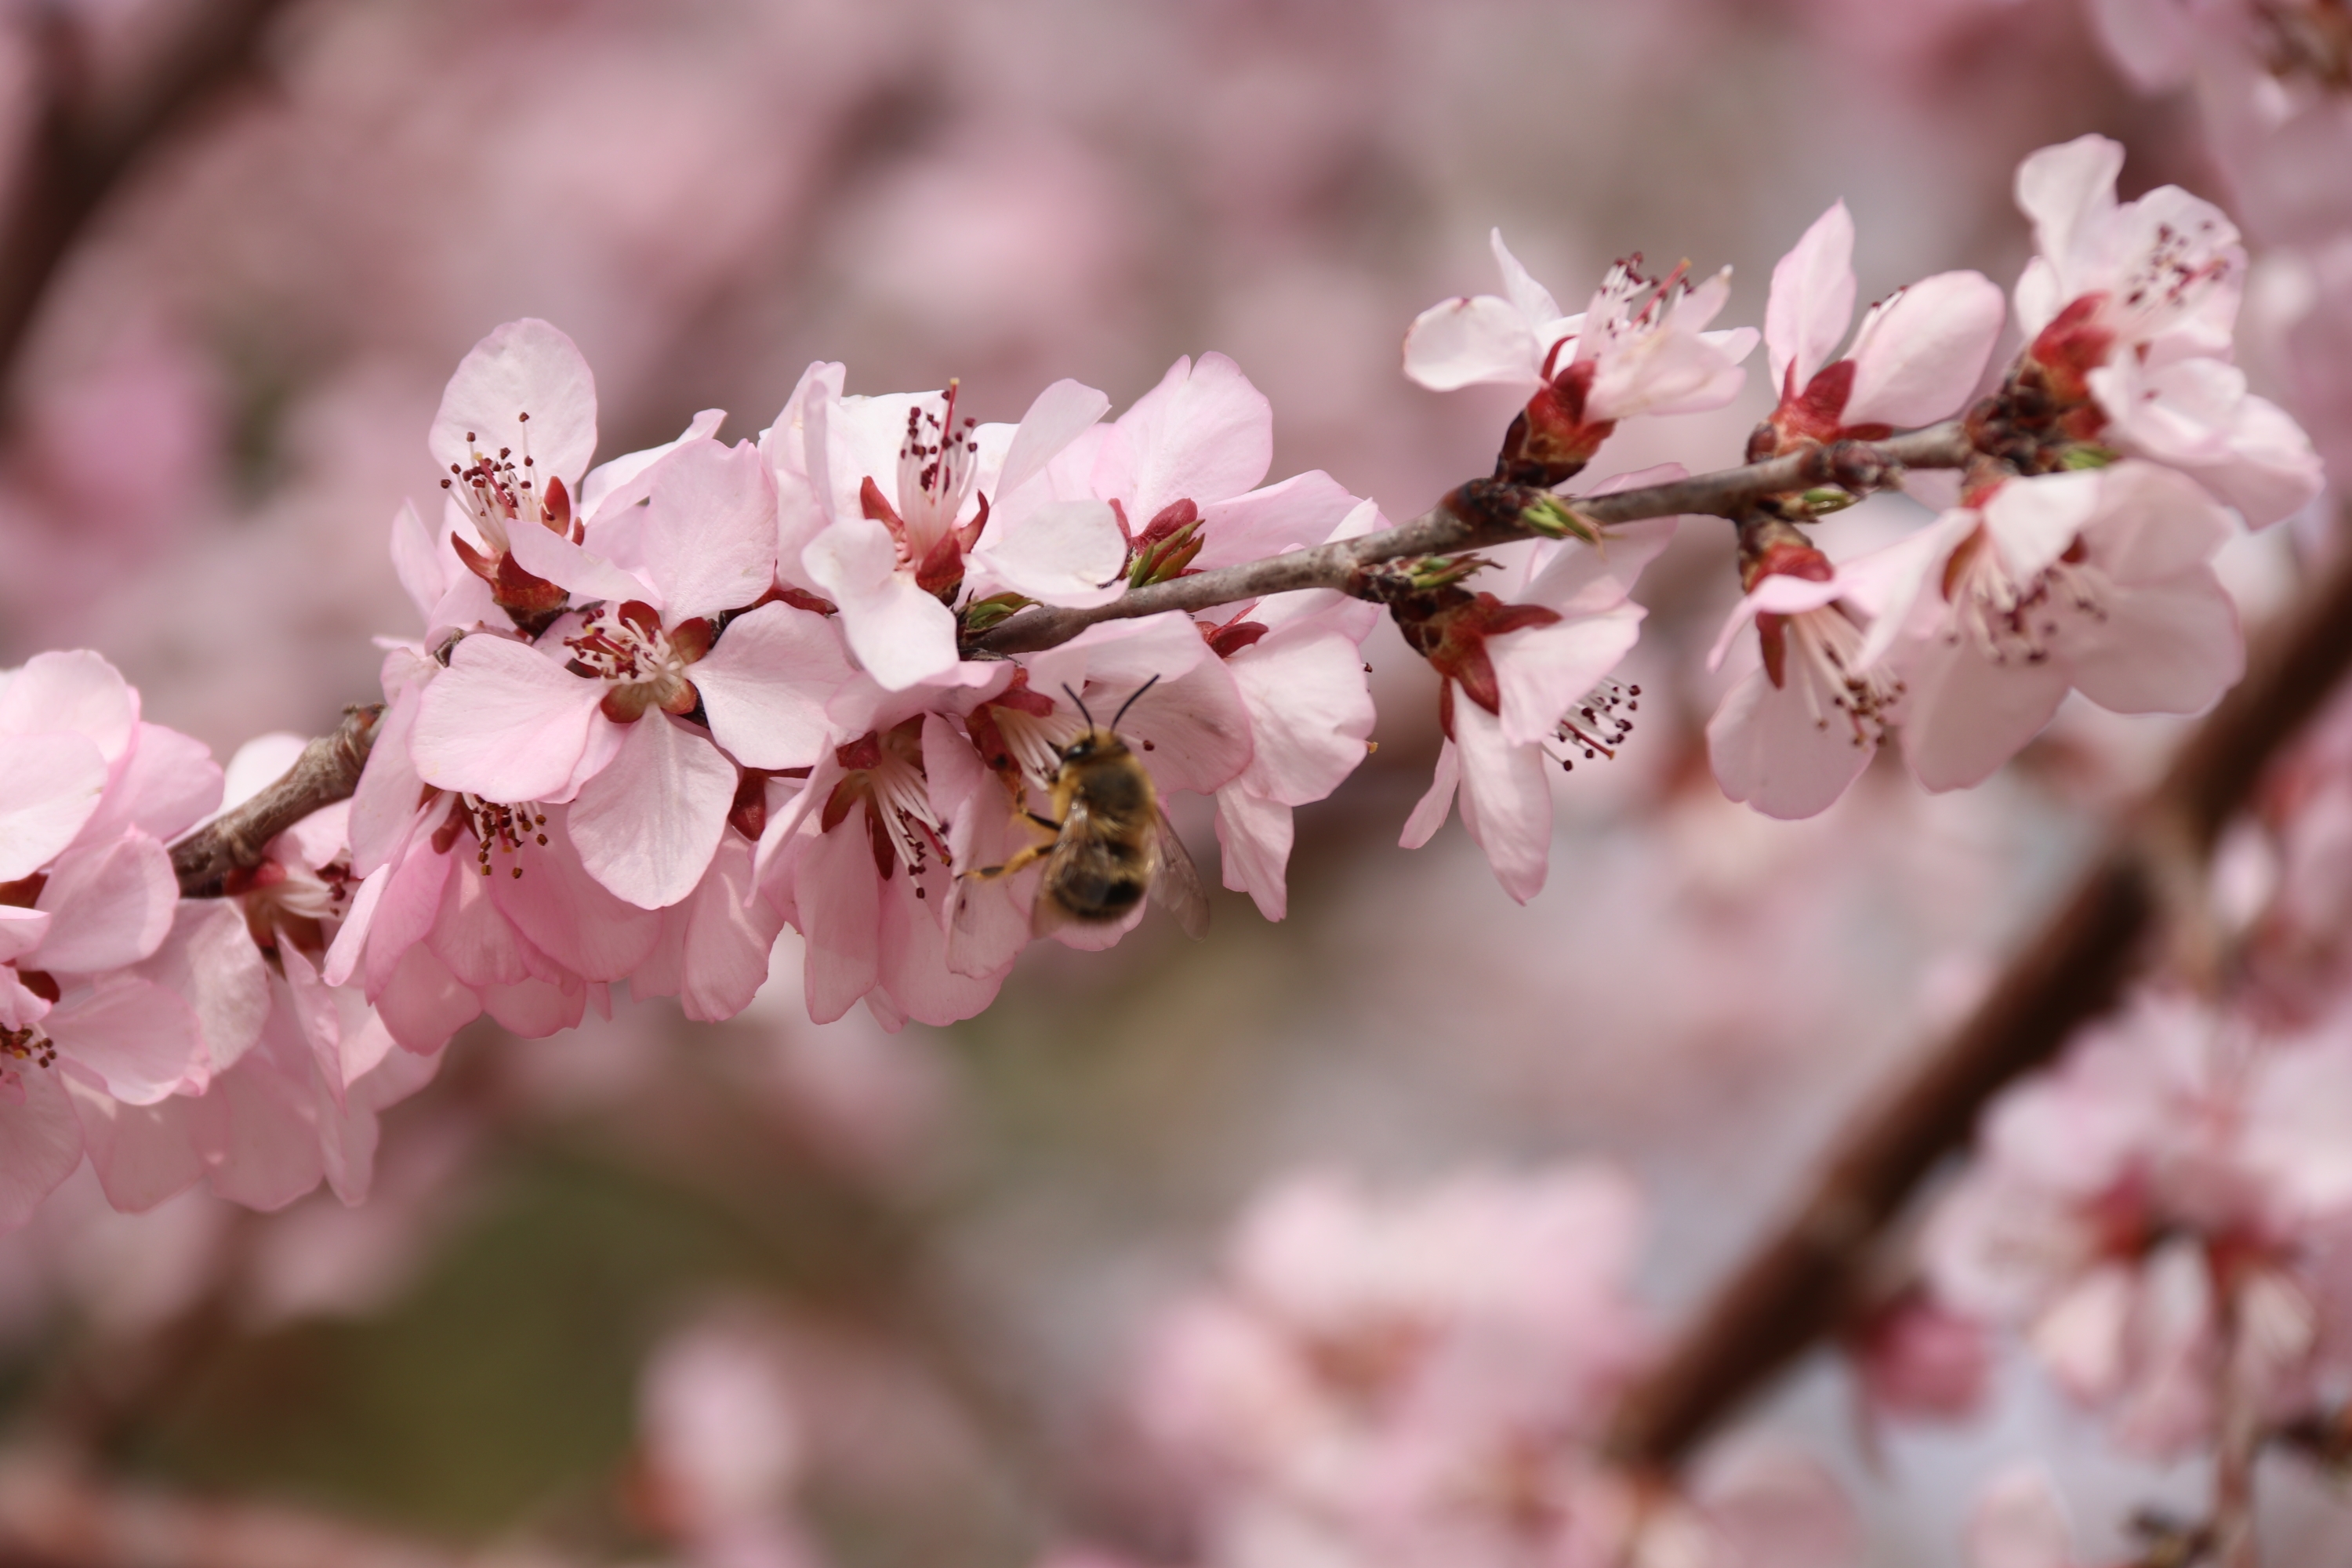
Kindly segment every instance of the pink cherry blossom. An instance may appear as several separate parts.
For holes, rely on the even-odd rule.
[[[2181,468],[2259,528],[2291,514],[2317,493],[2321,468],[2307,438],[2281,410],[2246,392],[2243,377],[2227,363],[2245,278],[2245,255],[2234,226],[2213,205],[2168,184],[2124,205],[2114,195],[2124,150],[2105,137],[2087,136],[2031,154],[2017,171],[2017,199],[2032,222],[2039,251],[2016,285],[2018,321],[2029,337],[2028,360],[2043,375],[2060,427],[2073,437]]]
[[[1748,591],[1729,616],[1710,656],[1710,667],[1719,667],[1735,640],[1752,623],[1758,633],[1759,662],[1725,697],[1706,729],[1710,761],[1726,796],[1782,819],[1809,818],[1833,805],[1863,773],[1904,714],[1906,689],[1903,679],[1869,647],[1871,629],[1892,598],[1904,596],[1904,577],[1920,571],[1918,553],[1887,551],[1839,568],[1800,538],[1771,544],[1748,568]]]
[[[1671,540],[1676,520],[1667,517],[1612,530],[1598,548],[1572,539],[1518,547],[1497,592],[1445,591],[1432,615],[1420,618],[1407,636],[1442,675],[1440,717],[1446,733],[1431,787],[1410,816],[1400,842],[1417,848],[1435,834],[1459,795],[1464,824],[1481,847],[1507,892],[1523,903],[1541,889],[1547,876],[1551,836],[1550,771],[1609,751],[1630,731],[1639,689],[1621,688],[1608,674],[1634,645],[1644,611],[1627,598],[1640,570]],[[1661,475],[1646,472],[1618,482],[1637,482]]]
[[[831,622],[812,611],[760,600],[773,587],[774,504],[769,470],[755,448],[686,438],[646,470],[646,504],[589,521],[582,545],[543,531],[518,551],[537,575],[592,602],[560,620],[535,645],[487,633],[463,638],[451,652],[448,670],[424,687],[410,744],[421,779],[436,786],[523,810],[568,802],[571,837],[591,875],[618,895],[647,910],[677,903],[700,882],[719,845],[740,783],[736,763],[773,770],[812,765],[826,739],[823,703],[847,670]],[[643,563],[629,571],[593,552],[600,548]]]
[[[2077,1568],[2086,1561],[2075,1549],[2073,1530],[2063,1503],[2048,1478],[2035,1466],[2024,1464],[2009,1468],[1989,1479],[1979,1493],[1969,1521],[1966,1542],[1970,1568]]]
[[[2250,1038],[2242,1026],[2184,1002],[2145,998],[2123,1019],[2085,1037],[2053,1073],[2011,1090],[1986,1119],[1982,1159],[1933,1216],[1923,1246],[1930,1280],[1954,1307],[2018,1327],[2063,1390],[2105,1413],[2119,1444],[2158,1455],[2177,1454],[2210,1437],[2221,1402],[2223,1361],[2231,1355],[2268,1416],[2285,1419],[2315,1398],[2322,1345],[2338,1340],[2352,1305],[2326,1268],[2352,1208],[2352,1168],[2334,1131],[2352,1101],[2352,1057],[2332,1035],[2296,1042]]]
[[[677,1540],[705,1568],[810,1568],[820,1561],[794,1515],[807,1445],[800,1403],[787,1380],[776,1348],[756,1325],[721,1321],[694,1325],[661,1343],[641,1376],[639,1422],[642,1503],[656,1529]]]
[[[1907,683],[1902,743],[1912,772],[1930,790],[1976,784],[2034,738],[2071,689],[2114,712],[2199,712],[2240,678],[2244,657],[2235,605],[2209,563],[2233,532],[2229,518],[2191,482],[2152,463],[2127,460],[2105,469],[2004,480],[1890,552],[1889,575],[1909,586],[1909,605],[1892,600],[1862,657],[1867,664],[1884,657]]]
[[[1505,447],[1505,463],[1534,464],[1547,483],[1559,483],[1582,467],[1621,419],[1637,416],[1695,413],[1722,406],[1738,394],[1746,374],[1738,366],[1758,342],[1754,328],[1703,331],[1729,299],[1728,268],[1694,287],[1680,266],[1660,279],[1643,276],[1637,255],[1614,266],[1580,315],[1568,317],[1507,250],[1497,229],[1490,237],[1508,296],[1457,297],[1422,312],[1407,333],[1404,362],[1407,376],[1435,391],[1498,383],[1534,393]]]
[[[140,720],[138,696],[103,659],[88,653],[41,654],[0,684],[0,775],[25,783],[6,843],[20,874],[0,886],[0,1228],[14,1228],[79,1163],[85,1148],[75,1098],[129,1107],[152,1107],[204,1073],[196,1017],[182,996],[133,969],[158,951],[171,932],[180,889],[161,837],[184,830],[218,798],[220,774],[200,745]],[[64,791],[41,784],[51,766],[72,785]]]
[[[1779,405],[1770,421],[1784,448],[1794,441],[1880,437],[1895,429],[1927,425],[1958,411],[1976,389],[2002,324],[2004,308],[1999,288],[1975,271],[1946,272],[1923,279],[1872,305],[1844,358],[1832,357],[1851,321],[1856,289],[1852,268],[1853,224],[1842,201],[1832,205],[1775,268],[1764,335]]]
[[[1097,605],[1116,595],[1123,545],[1115,518],[1098,500],[1056,499],[1044,479],[1046,465],[1108,408],[1106,396],[1072,380],[1055,383],[1039,395],[1018,426],[983,425],[957,412],[957,387],[937,394],[843,396],[837,367],[814,367],[763,441],[779,491],[779,539],[801,548],[785,571],[840,607],[844,633],[860,665],[888,689],[899,690],[946,676],[958,662],[956,603],[1003,592],[1054,604]]]

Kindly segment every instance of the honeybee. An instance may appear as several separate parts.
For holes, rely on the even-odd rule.
[[[1056,835],[1051,841],[1022,848],[999,866],[979,868],[962,875],[990,881],[1013,875],[1042,858],[1045,863],[1033,902],[1031,931],[1040,938],[1067,923],[1107,924],[1126,918],[1148,894],[1195,939],[1206,933],[1209,910],[1198,871],[1161,806],[1150,774],[1116,730],[1127,711],[1160,679],[1155,675],[1125,701],[1108,728],[1096,722],[1076,692],[1064,688],[1086,721],[1087,730],[1060,750],[1060,768],[1050,790],[1055,816],[1026,812],[1028,821]]]

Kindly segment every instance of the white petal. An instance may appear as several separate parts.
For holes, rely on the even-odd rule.
[[[1461,752],[1451,739],[1444,740],[1430,787],[1415,806],[1401,833],[1400,847],[1416,849],[1425,845],[1445,820],[1453,805],[1460,780]]]
[[[1875,745],[1857,742],[1853,729],[1822,694],[1806,690],[1804,672],[1790,668],[1787,685],[1775,689],[1759,665],[1727,693],[1706,729],[1710,762],[1725,795],[1777,819],[1794,820],[1813,816],[1837,802],[1874,756]]]

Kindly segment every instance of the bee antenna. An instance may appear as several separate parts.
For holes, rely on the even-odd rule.
[[[1061,688],[1069,698],[1086,720],[1090,731],[1096,728],[1090,713],[1077,693],[1065,682]]]
[[[1127,710],[1161,678],[1156,673],[1133,693],[1121,706],[1115,716],[1111,728],[1116,731]]]

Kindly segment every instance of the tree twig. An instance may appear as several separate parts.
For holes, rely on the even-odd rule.
[[[1463,551],[1530,536],[1530,530],[1471,501],[1475,486],[1464,486],[1411,522],[1373,534],[1136,588],[1106,605],[1085,609],[1038,607],[1018,613],[971,641],[973,651],[1000,655],[1038,651],[1067,641],[1091,625],[1174,610],[1193,611],[1306,588],[1348,589],[1362,568],[1383,561]],[[1603,526],[1656,517],[1696,513],[1736,518],[1765,500],[1833,483],[1858,492],[1896,484],[1904,468],[1957,468],[1968,461],[1971,452],[1962,421],[1953,420],[1874,443],[1840,442],[1746,466],[1600,496],[1562,498],[1580,518]]]
[[[184,7],[188,21],[136,83],[109,102],[87,101],[85,73],[72,67],[77,45],[68,20],[58,15],[43,22],[47,58],[34,73],[40,97],[28,133],[24,162],[13,175],[0,228],[0,383],[13,365],[54,278],[71,248],[127,174],[216,92],[251,67],[268,26],[289,0],[199,0]]]
[[[270,839],[313,812],[352,796],[373,746],[383,710],[382,703],[347,707],[343,721],[333,733],[312,740],[289,772],[265,790],[174,844],[170,853],[184,897],[216,896],[227,873],[258,865]]]
[[[2291,616],[2253,647],[2247,675],[2187,742],[2164,779],[2121,823],[2055,911],[2019,949],[1970,1019],[1849,1120],[1787,1218],[1735,1268],[1671,1352],[1622,1408],[1612,1447],[1629,1465],[1671,1467],[1845,1316],[1875,1243],[1932,1169],[1969,1138],[1981,1108],[2006,1084],[2052,1058],[2079,1025],[2106,1011],[2144,955],[2144,940],[2163,917],[2163,858],[2187,850],[2203,858],[2271,762],[2352,668],[2352,551],[2347,551]]]

